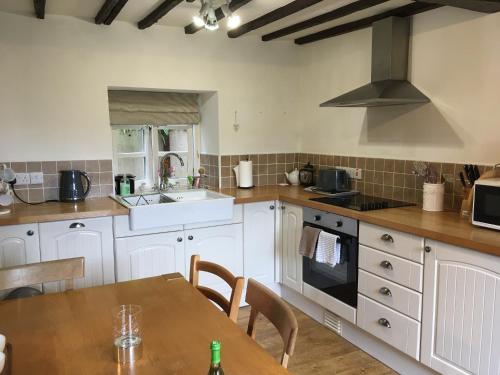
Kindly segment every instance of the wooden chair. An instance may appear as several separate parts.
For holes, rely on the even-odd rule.
[[[255,340],[255,336],[256,332],[255,325],[258,314],[261,313],[276,327],[282,338],[284,346],[284,349],[281,360],[281,365],[287,369],[289,358],[293,355],[298,329],[298,324],[294,314],[290,307],[278,296],[268,288],[253,279],[249,279],[247,287],[246,297],[245,301],[251,306],[250,316],[248,325],[247,334]]]
[[[73,290],[73,279],[84,277],[84,257],[72,258],[17,266],[0,269],[0,290],[23,287],[35,284],[64,280],[66,290]]]
[[[229,271],[225,268],[215,263],[205,261],[201,261],[199,255],[194,255],[191,257],[190,274],[189,282],[208,298],[222,308],[223,310],[232,321],[236,323],[238,315],[240,302],[244,285],[244,277],[236,277]],[[199,285],[199,272],[201,271],[211,273],[221,278],[231,287],[232,291],[231,296],[229,301],[220,293],[212,289]]]

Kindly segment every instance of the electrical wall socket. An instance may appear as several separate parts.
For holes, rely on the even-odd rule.
[[[31,172],[30,174],[29,172],[30,180],[30,184],[43,184],[43,172]]]
[[[16,185],[26,185],[30,184],[30,175],[27,173],[16,173]]]
[[[336,168],[342,169],[346,170],[347,173],[351,179],[355,179],[359,180],[362,179],[362,169],[358,168],[353,168],[337,166]]]

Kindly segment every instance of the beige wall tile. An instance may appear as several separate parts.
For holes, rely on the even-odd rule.
[[[56,162],[57,166],[57,171],[59,172],[63,170],[70,170],[71,168],[71,162],[69,161],[58,161]]]
[[[85,160],[74,160],[72,161],[71,162],[71,168],[75,170],[78,170],[85,171]]]
[[[97,160],[86,160],[85,163],[85,171],[88,172],[99,172],[100,170],[99,161]]]
[[[42,170],[42,163],[40,162],[28,162],[27,165],[27,172],[41,172]]]
[[[56,174],[58,173],[57,166],[57,162],[53,161],[45,161],[43,162],[42,163],[42,172],[45,174]]]
[[[26,173],[27,169],[27,163],[25,162],[12,162],[11,164],[11,168],[17,173]]]
[[[30,188],[28,196],[29,196],[29,202],[32,203],[40,202],[44,200],[44,198],[43,189],[39,188],[35,188],[35,189]]]
[[[111,172],[112,170],[112,161],[110,160],[99,160],[99,167],[100,167],[99,171],[102,172]]]

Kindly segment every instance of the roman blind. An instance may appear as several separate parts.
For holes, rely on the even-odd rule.
[[[189,124],[196,124],[200,123],[200,116],[198,102],[198,94],[191,93],[163,92],[130,91],[118,90],[109,90],[108,94],[110,117],[110,121],[111,125],[166,125]]]

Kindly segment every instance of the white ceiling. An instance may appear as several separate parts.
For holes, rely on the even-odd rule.
[[[74,17],[92,22],[105,0],[47,0],[45,22],[50,22],[50,15],[62,15]],[[288,17],[251,32],[245,35],[262,35],[310,18],[351,3],[356,0],[324,0],[317,4]],[[411,3],[411,0],[391,0],[383,4],[328,23],[287,36],[283,39],[293,39],[297,37],[306,35],[338,25]],[[154,8],[164,0],[129,0],[115,20],[136,23],[154,9]],[[160,20],[157,24],[178,27],[184,27],[191,22],[192,16],[196,14],[200,6],[199,0],[192,3],[183,2]],[[252,0],[251,2],[239,9],[236,13],[240,15],[243,24],[286,4],[293,0]],[[0,11],[30,16],[34,16],[33,0],[0,0]],[[221,29],[217,32],[225,32],[225,23],[221,22]],[[95,27],[110,27],[114,26],[99,26]]]

